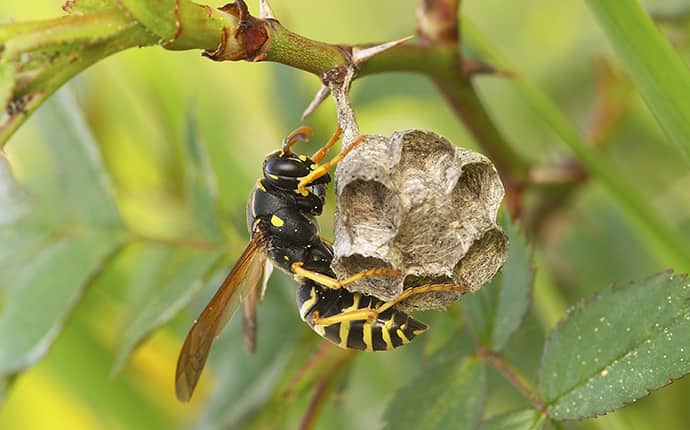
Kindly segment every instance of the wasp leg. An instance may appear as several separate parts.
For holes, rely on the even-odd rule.
[[[366,308],[343,312],[332,316],[320,318],[317,314],[313,316],[312,323],[316,325],[327,326],[343,322],[361,320],[373,321],[378,319],[379,315],[413,295],[437,291],[467,292],[468,288],[462,286],[451,284],[430,284],[406,289],[400,296],[393,300],[386,302],[375,308]]]
[[[328,152],[337,142],[340,138],[342,133],[342,129],[339,124],[334,133],[327,143],[315,153],[310,158],[316,163],[320,163]]]
[[[292,264],[291,269],[294,274],[314,281],[326,287],[333,289],[338,289],[343,287],[343,286],[362,279],[373,276],[399,276],[401,271],[389,268],[375,268],[360,272],[341,281],[330,276],[325,275],[321,273],[309,270],[303,267],[304,262],[296,262]]]
[[[308,135],[312,135],[313,131],[310,127],[306,126],[302,126],[292,131],[283,141],[282,149],[284,153],[290,153],[292,146],[296,143],[300,141],[304,142],[308,141]]]
[[[353,149],[364,141],[366,136],[360,135],[350,144],[335,157],[326,163],[317,167],[310,173],[306,176],[301,178],[297,186],[297,190],[300,192],[304,192],[306,187],[310,185],[314,181],[328,173],[329,170],[340,161]]]

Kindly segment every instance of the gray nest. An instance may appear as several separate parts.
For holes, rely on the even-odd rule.
[[[370,277],[348,285],[348,290],[366,293],[387,301],[398,297],[403,289],[426,284],[454,284],[466,286],[471,292],[477,290],[494,276],[507,257],[508,239],[496,223],[496,215],[504,193],[504,188],[491,161],[481,154],[455,146],[438,134],[422,130],[408,130],[394,133],[390,138],[371,135],[338,164],[336,175],[335,259],[332,266],[340,280],[369,268],[387,267],[399,270],[402,275],[398,277]],[[418,310],[444,307],[460,298],[458,292],[433,292],[414,296],[397,306],[405,310]]]

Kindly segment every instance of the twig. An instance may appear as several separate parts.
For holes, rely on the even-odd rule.
[[[321,408],[325,402],[332,381],[329,379],[323,379],[317,386],[312,399],[309,404],[300,424],[299,430],[308,430],[312,428],[317,418]]]
[[[540,397],[521,374],[500,356],[496,353],[482,346],[477,346],[477,351],[480,357],[487,361],[507,380],[531,402],[536,409],[545,414],[547,409]]]
[[[336,379],[341,373],[352,361],[358,352],[350,349],[342,353],[340,357],[323,377],[315,389],[314,394],[304,415],[300,424],[299,430],[310,430],[314,425],[323,406],[328,398],[329,393],[332,389]]]

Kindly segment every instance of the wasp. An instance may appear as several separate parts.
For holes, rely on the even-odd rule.
[[[307,140],[312,131],[307,127],[300,127],[283,140],[282,148],[267,155],[263,163],[263,174],[250,193],[247,206],[247,221],[251,236],[249,243],[215,294],[194,323],[187,335],[178,359],[176,373],[176,395],[182,401],[189,401],[201,374],[214,339],[243,302],[243,324],[246,344],[249,350],[254,350],[256,331],[256,304],[264,292],[267,280],[274,266],[292,274],[298,282],[297,301],[300,316],[316,333],[343,348],[367,351],[391,350],[409,343],[414,337],[428,329],[426,325],[394,306],[414,294],[436,291],[465,291],[463,287],[443,284],[420,286],[406,289],[396,300],[385,302],[374,297],[348,291],[344,286],[360,279],[371,276],[398,276],[399,272],[391,268],[376,268],[361,272],[340,281],[330,267],[333,260],[333,249],[329,242],[321,238],[315,217],[321,215],[325,201],[326,186],[331,180],[329,170],[347,155],[352,149],[365,142],[365,136],[360,136],[327,163],[320,164],[330,149],[340,139],[341,129],[337,130],[325,145],[310,157],[293,153],[291,149],[295,143]]]

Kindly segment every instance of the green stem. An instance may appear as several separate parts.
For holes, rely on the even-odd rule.
[[[261,60],[277,62],[312,73],[320,77],[329,70],[338,65],[347,64],[348,60],[346,56],[349,50],[338,46],[309,39],[288,30],[275,21],[269,21],[268,32],[269,36],[267,54]]]
[[[523,376],[498,354],[482,346],[478,346],[477,349],[479,356],[488,362],[524,396],[528,399],[537,410],[545,414],[547,409],[540,397]]]
[[[77,56],[64,57],[62,61],[56,62],[42,71],[31,81],[24,86],[17,89],[13,96],[13,100],[23,100],[22,109],[18,114],[11,116],[6,123],[0,123],[0,149],[9,138],[30,116],[43,102],[65,83],[82,71],[102,59],[122,50],[139,45],[144,40],[140,27],[131,27],[114,37],[86,48],[79,52]]]

